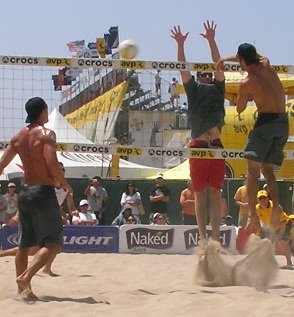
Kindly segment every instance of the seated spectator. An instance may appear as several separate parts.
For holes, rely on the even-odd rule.
[[[136,218],[133,216],[129,216],[126,221],[126,224],[137,224]]]
[[[123,207],[123,208],[119,215],[113,220],[112,225],[119,226],[121,226],[127,223],[128,218],[132,216],[136,221],[137,224],[141,224],[140,220],[137,216],[132,214],[132,209],[131,205],[127,204],[126,203]]]
[[[159,213],[155,213],[153,216],[153,223],[152,221],[151,225],[168,225],[167,219],[166,219],[165,215]]]
[[[7,202],[7,207],[6,211],[7,215],[7,222],[14,216],[15,216],[18,210],[18,195],[16,192],[16,187],[15,183],[12,183],[12,182],[8,184],[8,190],[6,194],[4,196]]]
[[[284,255],[287,262],[286,266],[281,267],[286,268],[293,269],[294,267],[292,263],[291,256],[291,250],[289,244],[289,240],[290,232],[292,227],[291,218],[285,213],[280,205],[278,207],[280,211],[280,221],[279,228],[276,233],[274,239],[274,246],[277,254]],[[259,219],[261,223],[261,234],[260,232],[262,238],[267,237],[270,239],[273,238],[273,234],[271,230],[268,229],[272,215],[273,209],[273,202],[269,198],[269,193],[265,190],[260,190],[257,194],[258,203],[256,206],[256,212]]]
[[[72,218],[72,224],[75,225],[88,225],[86,226],[93,225],[91,226],[97,225],[98,222],[95,214],[88,211],[89,204],[87,200],[86,199],[82,199],[79,204],[80,208],[80,211],[78,216],[75,216],[75,214]]]

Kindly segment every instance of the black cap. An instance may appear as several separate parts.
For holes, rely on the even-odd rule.
[[[41,112],[48,107],[46,103],[42,98],[38,97],[33,97],[26,102],[25,107],[27,114],[28,114],[25,122],[27,123],[31,123],[37,120]]]
[[[260,60],[261,55],[258,54],[255,47],[252,45],[248,43],[244,43],[240,45],[239,44],[237,55],[242,58],[243,58],[246,63],[246,64],[250,65],[251,64],[255,64],[259,63],[259,58]]]

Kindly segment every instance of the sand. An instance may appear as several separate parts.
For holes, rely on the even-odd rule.
[[[40,301],[29,303],[23,301],[17,293],[15,278],[14,261],[13,257],[0,258],[0,292],[1,316],[68,316],[129,316],[147,317],[152,316],[214,316],[239,317],[244,316],[273,317],[294,316],[294,271],[279,269],[275,279],[266,291],[259,291],[252,287],[243,286],[205,287],[196,285],[194,281],[197,260],[196,255],[157,255],[99,254],[78,254],[60,253],[53,264],[53,271],[61,275],[54,278],[41,273],[34,277],[32,283],[33,290],[39,296]],[[240,255],[226,255],[231,262],[237,262],[245,257]],[[284,264],[285,260],[283,256],[275,256],[280,265]]]

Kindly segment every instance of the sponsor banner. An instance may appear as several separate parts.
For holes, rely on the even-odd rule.
[[[119,253],[151,253],[160,254],[164,253],[169,254],[192,254],[194,248],[198,245],[199,239],[199,233],[198,226],[192,226],[178,225],[172,226],[136,225],[125,225],[120,228],[119,249]],[[236,251],[236,231],[235,227],[227,226],[225,227],[221,227],[220,240],[222,246],[231,251]],[[207,238],[211,236],[211,227],[207,225]]]
[[[187,253],[192,253],[193,249],[198,245],[200,239],[198,226],[181,226],[180,231],[181,229],[184,239],[184,246]],[[223,247],[229,250],[234,251],[236,250],[236,227],[232,226],[221,226],[220,229],[220,242]],[[206,234],[208,240],[209,236],[210,238],[212,233],[211,226],[207,226],[206,229]]]
[[[124,97],[128,87],[128,82],[122,82],[122,83],[94,99],[73,112],[65,116],[65,119],[76,129],[89,140],[95,143],[102,144],[112,137],[119,112],[121,108]]]
[[[63,234],[64,238],[64,244],[62,250],[64,252],[69,252],[106,253],[114,253],[118,252],[118,245],[119,233],[118,235],[119,228],[112,226],[64,226]],[[9,249],[18,246],[18,229],[13,227],[5,226],[1,231],[1,245],[3,250]]]
[[[9,249],[18,246],[18,229],[17,227],[3,226],[1,230],[1,246],[3,250]]]
[[[244,159],[244,153],[242,150],[230,149],[225,149],[189,148],[174,148],[152,147],[138,147],[107,145],[97,145],[78,143],[56,143],[56,150],[60,152],[70,152],[85,153],[104,154],[126,156],[157,157],[172,158],[176,157],[181,159],[188,158],[215,159]],[[294,160],[294,150],[284,150],[284,160]],[[9,143],[4,141],[0,141],[0,150],[4,150],[8,145]]]
[[[62,251],[67,252],[100,253],[114,253],[118,252],[119,237],[118,228],[113,226],[64,226],[64,243]]]
[[[101,69],[105,68],[120,69],[147,69],[152,70],[158,69],[163,70],[196,71],[215,71],[215,65],[211,63],[184,62],[172,61],[155,61],[125,60],[117,60],[93,58],[81,58],[47,57],[25,56],[6,56],[0,55],[0,64],[39,66],[68,66],[81,68],[88,67]],[[294,65],[273,65],[275,69],[278,73],[294,73]],[[240,72],[240,65],[235,63],[225,63],[224,66],[225,71],[232,72]]]

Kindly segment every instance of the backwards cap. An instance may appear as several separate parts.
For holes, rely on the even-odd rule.
[[[27,114],[28,114],[25,122],[27,123],[31,123],[36,121],[38,118],[41,112],[48,107],[46,103],[42,98],[38,97],[33,97],[26,102],[25,107]]]

